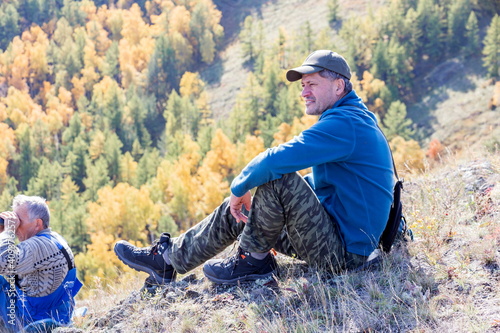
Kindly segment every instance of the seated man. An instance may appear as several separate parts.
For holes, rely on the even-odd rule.
[[[70,323],[74,304],[74,297],[80,289],[82,285],[76,276],[76,271],[73,254],[65,240],[49,228],[50,212],[45,201],[42,197],[18,195],[13,199],[13,211],[0,213],[3,223],[0,227],[0,294],[0,312],[4,327],[9,330],[17,331],[37,321],[50,322],[52,326],[66,325]],[[14,244],[16,235],[19,241],[18,245]]]
[[[159,283],[167,283],[175,278],[176,272],[184,273],[205,262],[203,270],[207,278],[216,283],[232,284],[271,276],[276,271],[276,261],[270,251],[273,247],[278,252],[305,260],[308,264],[335,272],[361,266],[378,245],[380,237],[386,225],[393,194],[394,179],[390,149],[373,113],[369,111],[352,88],[350,68],[343,57],[333,51],[319,50],[309,55],[302,65],[287,72],[287,78],[290,82],[301,80],[306,114],[319,116],[318,122],[288,142],[267,150],[254,158],[232,182],[230,198],[222,203],[213,213],[178,237],[172,238],[166,233],[150,248],[138,248],[125,241],[119,241],[115,246],[115,253],[127,265],[137,270],[147,272]],[[235,256],[224,260],[210,259],[239,238],[239,250]],[[295,172],[312,166],[312,173],[304,177]],[[257,186],[253,199],[249,191]]]

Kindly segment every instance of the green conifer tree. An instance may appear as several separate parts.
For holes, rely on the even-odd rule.
[[[175,56],[175,51],[168,37],[163,35],[156,40],[155,49],[148,63],[147,82],[148,92],[153,93],[156,98],[160,103],[164,101],[169,94],[171,90],[177,88],[179,79],[178,75],[179,69],[178,63]]]
[[[81,195],[77,191],[76,185],[68,178],[63,182],[66,184],[71,183],[73,187],[66,186],[65,190],[62,194],[60,199],[50,201],[49,205],[51,212],[51,228],[63,236],[68,242],[72,250],[75,254],[85,252],[86,246],[91,241],[85,224],[85,219],[87,218],[88,214],[86,210],[86,203]]]
[[[278,94],[279,89],[279,80],[277,70],[274,66],[270,66],[264,78],[263,87],[264,92],[263,99],[263,109],[264,115],[268,115],[274,117],[277,115],[276,102],[276,98]]]
[[[500,77],[500,17],[497,13],[493,18],[487,30],[487,33],[484,40],[483,56],[483,64],[486,69],[491,77]]]
[[[178,91],[173,90],[170,95],[168,99],[164,113],[164,117],[166,121],[166,134],[167,138],[169,137],[173,137],[177,131],[181,129],[181,113],[183,112],[182,107],[182,99],[177,92]]]
[[[32,144],[31,133],[30,129],[26,126],[21,132],[18,139],[19,141],[19,149],[20,153],[14,157],[15,165],[13,169],[18,171],[17,175],[12,175],[19,180],[19,185],[21,191],[27,190],[28,184],[32,177],[37,174],[39,165],[39,161],[35,156],[35,152]]]
[[[113,42],[106,52],[104,68],[103,69],[103,74],[109,76],[115,80],[115,81],[119,82],[120,75],[119,62],[119,51],[118,42],[114,41]]]
[[[250,15],[245,18],[239,37],[242,46],[243,56],[250,62],[254,62],[255,58],[258,53],[258,50],[256,50],[255,44],[254,27],[253,29],[254,22],[254,18]]]
[[[447,23],[448,21],[448,29],[447,33],[448,43],[448,51],[452,54],[456,53],[463,45],[463,41],[465,37],[466,33],[466,25],[469,14],[471,10],[470,0],[456,0],[451,3],[449,9]]]
[[[328,0],[327,4],[328,10],[328,22],[331,24],[335,23],[338,19],[339,13],[339,5],[338,0]]]
[[[85,188],[84,197],[85,201],[96,201],[98,197],[97,193],[99,189],[107,185],[109,185],[110,181],[108,174],[108,163],[104,157],[99,157],[93,164],[88,158],[85,165],[87,172],[87,177],[83,179],[83,183]]]
[[[17,180],[13,177],[9,177],[6,185],[3,190],[1,195],[0,196],[0,210],[3,211],[7,211],[11,209],[12,201],[14,197],[18,194],[17,184],[18,184]]]
[[[75,140],[71,147],[73,148],[69,151],[63,164],[67,171],[71,177],[72,181],[79,187],[79,191],[85,191],[84,179],[87,175],[86,164],[87,166],[88,152],[88,145],[80,134]]]
[[[137,171],[137,186],[141,186],[141,185],[145,184],[155,176],[158,168],[161,162],[160,154],[157,148],[147,150],[139,161]]]
[[[109,178],[115,183],[119,180],[121,172],[121,163],[120,165],[121,157],[121,149],[123,145],[116,133],[111,132],[107,132],[104,147],[104,155],[106,160],[108,164],[107,169]]]
[[[417,13],[417,20],[421,33],[420,42],[421,46],[419,55],[432,61],[438,60],[444,56],[446,32],[446,21],[444,18],[443,8],[434,0],[421,0],[418,2]]]
[[[371,71],[374,76],[375,77],[381,80],[386,81],[390,70],[390,66],[388,56],[388,42],[383,40],[379,40],[376,45],[373,56],[372,63]]]
[[[42,158],[41,163],[36,176],[30,179],[28,186],[27,195],[36,195],[41,196],[49,200],[55,200],[60,198],[60,187],[62,183],[63,179],[63,169],[61,165],[56,161],[52,163],[46,158]]]
[[[19,15],[16,9],[11,3],[5,3],[0,6],[0,49],[5,50],[10,43],[12,39],[20,33],[19,22]]]
[[[472,55],[476,53],[479,48],[480,44],[479,33],[478,21],[475,12],[472,10],[467,21],[466,28],[466,34],[465,32],[466,42],[465,51],[466,55]]]
[[[407,118],[407,114],[406,105],[400,101],[392,102],[382,122],[383,126],[382,127],[386,136],[389,141],[398,135],[408,141],[411,139],[414,134],[414,130],[409,127],[413,124],[412,123],[411,119]]]

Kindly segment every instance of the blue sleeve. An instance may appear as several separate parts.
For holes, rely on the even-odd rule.
[[[281,178],[282,175],[294,172],[317,165],[329,162],[345,160],[352,153],[355,142],[355,138],[353,124],[349,118],[332,115],[326,117],[288,142],[273,148],[268,149],[255,157],[232,182],[231,191],[236,196],[241,197],[249,190],[273,180]]]

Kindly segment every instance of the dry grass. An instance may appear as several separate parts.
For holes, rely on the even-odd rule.
[[[88,297],[77,304],[90,306],[89,315],[75,323],[75,327],[59,331],[113,332],[349,332],[500,332],[500,222],[499,154],[474,156],[471,152],[464,161],[455,156],[443,157],[443,163],[431,170],[406,181],[404,195],[405,213],[414,233],[415,241],[400,243],[389,255],[385,255],[380,265],[361,272],[349,272],[336,276],[328,276],[307,267],[303,262],[280,256],[281,276],[275,281],[265,281],[237,286],[217,286],[203,279],[200,268],[173,284],[157,290],[156,295],[144,295],[138,291],[145,276],[140,274],[109,290],[87,291]]]

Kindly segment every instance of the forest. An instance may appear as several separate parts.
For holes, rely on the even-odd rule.
[[[42,196],[48,200],[52,216],[51,227],[66,238],[74,251],[82,280],[91,285],[95,276],[113,280],[124,267],[113,253],[114,243],[120,239],[130,240],[138,245],[147,245],[163,231],[176,235],[208,215],[228,195],[230,182],[254,156],[267,148],[285,142],[315,122],[316,118],[304,115],[299,85],[287,83],[284,73],[288,67],[298,65],[314,49],[336,49],[347,58],[353,72],[353,85],[370,109],[376,113],[391,144],[398,169],[415,171],[423,168],[423,158],[434,158],[444,146],[435,141],[422,148],[423,134],[407,116],[407,105],[418,99],[416,73],[426,73],[448,56],[479,57],[493,83],[500,77],[500,3],[492,1],[464,0],[392,0],[363,19],[339,17],[339,1],[328,0],[328,28],[318,32],[307,23],[298,33],[281,28],[278,39],[269,44],[265,41],[262,21],[249,15],[241,25],[238,35],[243,47],[248,76],[235,79],[247,82],[236,98],[236,105],[227,118],[215,119],[200,71],[215,62],[225,42],[225,32],[221,24],[222,13],[211,0],[4,0],[0,8],[0,209],[9,210],[14,196],[20,193]]]

